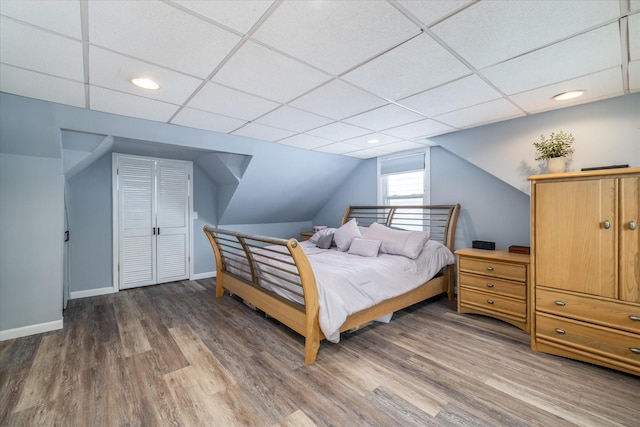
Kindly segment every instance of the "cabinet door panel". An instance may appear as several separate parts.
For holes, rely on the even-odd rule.
[[[616,229],[615,201],[616,191],[615,179],[592,179],[536,184],[535,227],[536,251],[536,284],[556,288],[609,297],[617,297],[616,286]],[[611,227],[605,228],[605,221],[609,221]]]
[[[620,218],[618,223],[620,234],[620,268],[619,285],[620,293],[619,298],[625,301],[640,302],[640,231],[638,228],[640,205],[640,178],[624,178],[620,180]],[[631,220],[635,223],[635,230]]]

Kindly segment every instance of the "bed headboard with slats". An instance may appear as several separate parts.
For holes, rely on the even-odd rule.
[[[454,248],[456,224],[460,209],[460,204],[453,205],[432,205],[410,206],[351,206],[346,209],[342,219],[342,225],[355,217],[359,226],[368,226],[375,222],[391,227],[409,230],[422,230],[429,231],[432,239],[443,243],[453,251]]]

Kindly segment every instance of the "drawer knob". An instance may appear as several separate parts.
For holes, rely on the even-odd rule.
[[[636,354],[640,354],[640,348],[636,347],[630,347],[629,350],[634,353]]]
[[[559,334],[566,334],[566,331],[563,329],[559,328],[555,328],[555,332]]]
[[[495,269],[491,266],[487,266],[486,268],[488,271],[492,271]]]
[[[640,321],[640,315],[634,315],[632,314],[628,316],[630,320],[635,321]]]
[[[628,226],[629,230],[636,230],[637,226],[637,225],[636,221],[632,221],[634,220],[630,221],[629,220]]]
[[[494,301],[491,299],[487,299],[487,303],[490,304],[494,304]]]
[[[611,227],[611,222],[610,220],[607,220],[603,221],[602,225],[604,229],[610,229]]]
[[[560,300],[556,300],[555,303],[556,305],[560,306],[564,306],[567,304],[564,301]]]
[[[486,283],[486,285],[489,289],[490,288],[494,287],[494,284],[492,283]]]

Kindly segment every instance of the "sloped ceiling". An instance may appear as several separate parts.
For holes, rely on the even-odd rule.
[[[88,109],[265,140],[309,150],[367,158],[424,146],[427,138],[490,123],[640,91],[640,0],[413,1],[409,0],[329,1],[193,1],[1,0],[0,5],[0,91]],[[153,78],[161,85],[156,92],[133,87],[130,79],[141,76]],[[573,89],[587,90],[583,97],[561,103],[550,99],[553,95]],[[380,140],[375,146],[366,142],[372,139]]]

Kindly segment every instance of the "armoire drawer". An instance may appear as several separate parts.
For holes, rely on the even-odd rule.
[[[525,322],[527,310],[526,302],[498,295],[493,293],[479,291],[464,286],[460,286],[459,292],[462,306],[481,310],[492,316],[497,317],[502,313],[519,319]]]
[[[506,280],[480,275],[465,273],[461,273],[459,279],[460,285],[470,288],[502,295],[509,296],[520,299],[526,299],[526,283]]]
[[[579,321],[542,313],[536,313],[536,337],[539,343],[550,343],[554,346],[562,348],[567,351],[605,361],[612,359],[640,369],[640,335]]]
[[[589,296],[559,291],[542,287],[536,287],[536,310],[597,324],[640,334],[640,306],[635,304],[597,298]]]
[[[513,280],[523,282],[527,282],[527,268],[525,265],[512,263],[501,262],[488,259],[479,259],[467,257],[461,257],[459,261],[460,265],[459,267],[461,271],[485,275],[489,275],[509,280]]]

